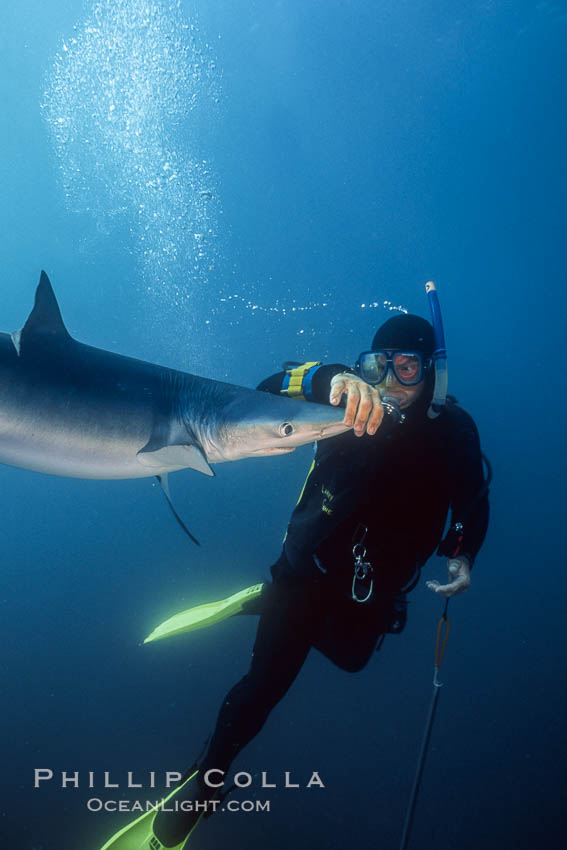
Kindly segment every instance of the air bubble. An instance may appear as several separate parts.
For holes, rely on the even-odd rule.
[[[181,4],[158,0],[95,0],[84,21],[73,27],[75,37],[65,39],[47,75],[42,110],[56,155],[63,194],[73,212],[93,214],[98,232],[132,233],[132,243],[123,247],[134,252],[153,291],[165,291],[183,279],[193,288],[195,276],[187,271],[193,266],[198,281],[206,281],[210,265],[214,265],[219,207],[217,185],[208,158],[203,157],[203,134],[208,113],[219,96],[219,78],[210,49],[200,35],[196,20],[187,25]],[[125,229],[116,217],[126,219]]]

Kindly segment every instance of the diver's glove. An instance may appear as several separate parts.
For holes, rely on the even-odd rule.
[[[460,593],[464,592],[469,588],[471,581],[470,577],[471,567],[469,559],[464,554],[457,557],[447,559],[450,582],[442,586],[437,580],[433,580],[426,582],[426,586],[434,592],[444,597],[448,598]]]
[[[354,425],[355,436],[361,436],[366,432],[370,435],[375,434],[383,419],[384,411],[378,390],[365,382],[357,375],[345,372],[335,374],[331,381],[330,396],[329,400],[332,405],[338,405],[342,396],[346,394],[346,407],[344,423],[349,426]]]

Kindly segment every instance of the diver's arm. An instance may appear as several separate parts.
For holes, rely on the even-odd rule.
[[[451,504],[451,524],[449,532],[439,547],[438,554],[447,556],[449,583],[441,585],[437,580],[427,581],[427,587],[436,593],[447,598],[466,591],[470,585],[471,568],[485,537],[488,525],[489,511],[488,494],[485,490],[485,483],[480,443],[475,423],[464,410],[454,407],[447,412],[451,417],[447,464],[449,473]]]
[[[383,418],[383,409],[378,391],[365,382],[350,369],[342,364],[332,364],[308,363],[273,375],[261,382],[256,389],[315,402],[336,405],[340,404],[342,397],[346,395],[344,424],[354,427],[355,435],[362,436],[365,432],[371,435],[375,433]]]
[[[285,376],[286,372],[278,372],[261,381],[256,388],[257,390],[279,395],[281,392],[283,380]]]
[[[488,493],[485,489],[485,481],[479,436],[474,420],[461,408],[454,408],[456,422],[450,432],[448,466],[450,481],[451,513],[451,529],[459,528],[457,524],[462,525],[457,534],[453,532],[448,535],[440,548],[440,554],[445,554],[448,558],[466,557],[471,568],[484,540],[488,529],[489,511]]]
[[[323,364],[315,362],[302,364],[292,368],[278,372],[263,380],[258,386],[258,390],[328,405],[332,378],[339,373],[350,372],[349,368],[341,364]]]

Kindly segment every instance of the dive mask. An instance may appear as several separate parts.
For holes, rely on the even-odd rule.
[[[360,354],[355,368],[360,377],[369,384],[374,385],[382,383],[386,378],[390,369],[399,383],[405,386],[413,386],[418,384],[422,381],[424,373],[431,363],[431,358],[423,356],[422,352],[399,350],[378,350],[374,351],[366,351]]]

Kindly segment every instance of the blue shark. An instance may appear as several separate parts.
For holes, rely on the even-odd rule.
[[[332,437],[349,429],[343,422],[343,411],[329,406],[309,403],[220,382],[135,359],[77,342],[68,332],[47,274],[42,271],[32,310],[22,330],[0,336],[0,463],[55,475],[97,479],[119,479],[163,476],[188,467],[212,476],[211,464],[251,457],[277,455],[293,451],[297,446]]]

